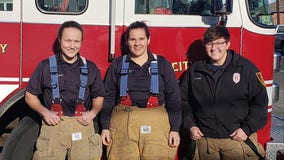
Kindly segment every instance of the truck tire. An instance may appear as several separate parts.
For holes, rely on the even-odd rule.
[[[33,156],[36,141],[39,134],[40,129],[40,125],[39,122],[30,117],[27,116],[22,118],[14,129],[13,129],[4,145],[4,147],[2,153],[2,159],[5,160],[31,160]]]

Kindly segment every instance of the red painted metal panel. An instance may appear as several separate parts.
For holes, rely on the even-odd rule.
[[[0,46],[1,44],[0,53],[0,65],[1,63],[0,72],[0,77],[19,77],[20,73],[20,42],[20,24],[18,23],[0,23]]]
[[[272,80],[273,78],[273,60],[274,54],[273,56],[274,50],[274,36],[272,35],[268,35],[258,34],[245,30],[243,30],[243,35],[242,46],[243,44],[242,50],[242,54],[245,58],[246,57],[252,61],[261,71],[263,75],[264,80]]]
[[[43,24],[23,24],[23,77],[30,77],[37,64],[43,59],[53,54],[53,44],[56,39],[57,31],[60,26],[59,25]],[[100,69],[103,77],[109,65],[108,59],[109,45],[109,26],[83,25],[84,34],[84,38],[80,54],[85,57],[93,61],[97,64]],[[120,56],[120,37],[122,32],[122,26],[115,32],[117,33],[116,38],[116,49],[117,55],[115,56]]]

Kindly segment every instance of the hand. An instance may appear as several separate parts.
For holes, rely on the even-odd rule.
[[[110,131],[108,129],[104,129],[104,131],[103,129],[101,135],[102,139],[102,143],[107,146],[109,145],[110,141]]]
[[[178,132],[171,131],[169,134],[169,146],[172,147],[178,147],[180,143],[180,137]]]
[[[190,128],[190,138],[193,140],[197,140],[204,136],[203,134],[198,127],[194,126]]]
[[[239,128],[230,135],[232,139],[237,141],[241,142],[245,141],[248,137],[244,131],[242,130],[244,129]]]
[[[77,117],[77,121],[81,124],[85,126],[89,125],[91,121],[95,118],[96,114],[95,113],[91,111],[86,111],[88,112],[82,112],[82,115]]]
[[[60,121],[60,117],[56,115],[58,114],[57,113],[53,111],[47,110],[45,110],[42,114],[43,119],[45,123],[45,124],[55,126],[53,125],[57,125]]]

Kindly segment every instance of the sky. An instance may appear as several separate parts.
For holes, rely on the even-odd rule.
[[[271,3],[277,1],[275,0],[268,0],[270,4]]]

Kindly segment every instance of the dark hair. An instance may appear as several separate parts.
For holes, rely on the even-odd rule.
[[[136,21],[132,23],[131,23],[129,27],[127,29],[125,33],[125,37],[127,41],[128,40],[130,31],[134,29],[136,29],[141,28],[145,30],[146,36],[148,40],[150,36],[150,34],[149,27],[144,23],[146,22],[140,21]]]
[[[66,28],[67,28],[71,27],[76,28],[80,30],[82,34],[82,40],[83,38],[83,31],[82,27],[78,22],[74,21],[67,21],[63,23],[60,27],[58,31],[57,38],[59,40],[61,39],[63,30]]]
[[[220,38],[224,38],[227,42],[230,41],[230,34],[227,28],[223,26],[214,26],[209,28],[208,28],[203,35],[203,41],[202,39],[203,44],[205,44],[209,42],[211,42],[215,40]]]

